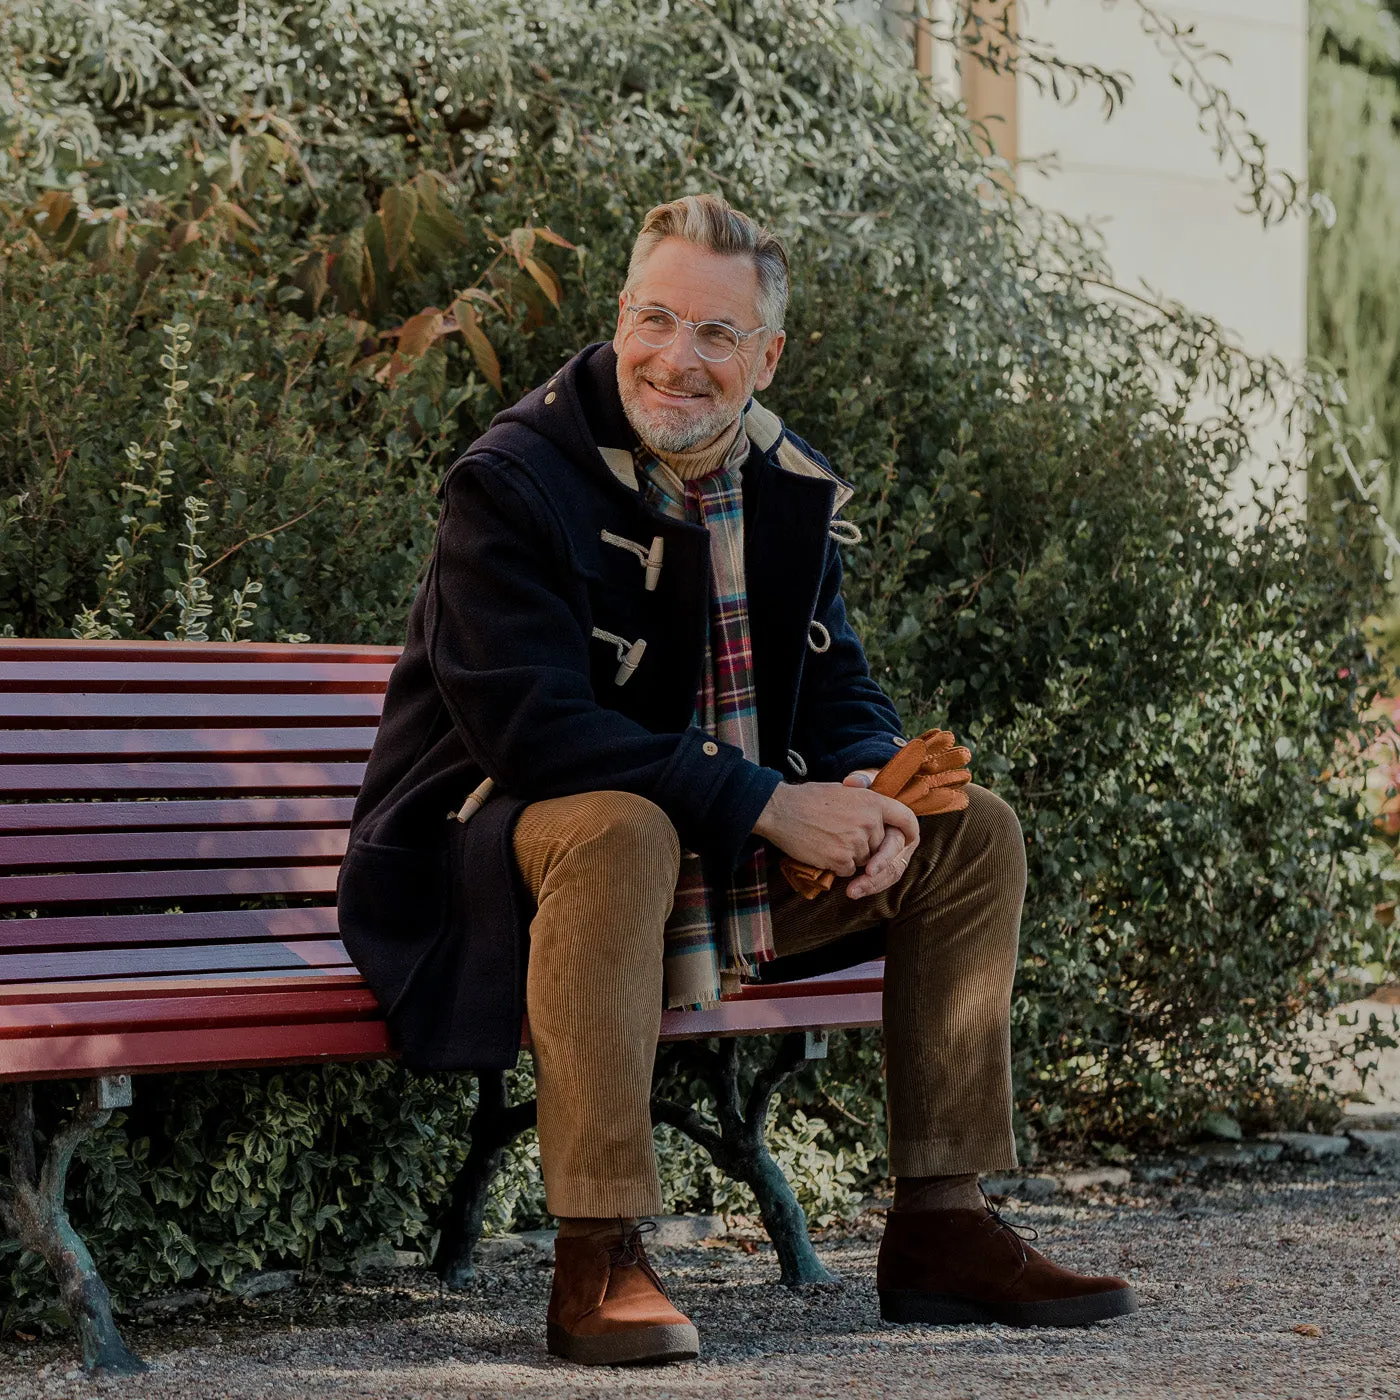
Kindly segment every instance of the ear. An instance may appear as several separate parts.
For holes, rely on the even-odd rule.
[[[772,383],[785,343],[785,333],[781,329],[770,336],[764,347],[754,386],[756,390],[764,390]]]
[[[625,336],[624,327],[624,319],[627,302],[627,293],[623,291],[618,294],[618,315],[613,340],[613,346],[616,352],[621,353]]]

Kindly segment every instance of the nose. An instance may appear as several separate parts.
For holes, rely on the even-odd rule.
[[[677,328],[676,336],[669,345],[656,352],[664,365],[673,373],[680,374],[698,369],[703,370],[706,363],[696,354],[692,333],[688,327],[682,325]]]

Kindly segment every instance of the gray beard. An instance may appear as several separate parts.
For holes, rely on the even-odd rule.
[[[712,441],[719,436],[738,419],[748,395],[737,405],[726,402],[718,402],[697,420],[678,410],[647,410],[642,407],[634,381],[625,378],[618,368],[618,388],[625,415],[642,443],[654,452],[677,454],[685,453]]]

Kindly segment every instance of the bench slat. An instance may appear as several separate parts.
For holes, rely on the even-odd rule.
[[[32,764],[0,765],[0,791],[25,796],[48,795],[73,795],[92,792],[135,792],[151,793],[182,792],[267,794],[292,790],[323,795],[358,792],[365,768],[364,763],[300,763],[294,762],[240,763],[203,763],[187,761],[167,764],[152,762],[36,765]]]
[[[223,1026],[305,1023],[377,1016],[377,1003],[368,989],[348,989],[228,995],[215,999],[204,997],[152,997],[135,1006],[129,1001],[83,1001],[60,1005],[0,1004],[0,1040],[45,1034],[85,1035],[115,1030],[204,1029]]]
[[[9,1040],[0,1051],[0,1082],[42,1078],[85,1077],[122,1072],[174,1072],[212,1068],[235,1068],[394,1057],[384,1022],[373,1018],[345,1023],[329,1022],[290,1026],[270,1025],[190,1031],[149,1031]],[[715,1035],[759,1034],[819,1026],[830,1030],[880,1025],[880,997],[874,993],[857,997],[818,997],[763,1003],[726,1003],[709,1012],[680,1011],[664,1013],[662,1031],[663,1040],[706,1038]],[[781,1010],[795,1006],[811,1014],[783,1019]],[[771,1007],[781,1014],[764,1018],[760,1013]]]
[[[124,1072],[170,1073],[218,1068],[240,1068],[321,1063],[395,1057],[383,1022],[373,1019],[288,1026],[270,1025],[214,1029],[198,1032],[180,1030],[24,1039],[6,1042],[0,1053],[0,1082],[98,1076]]]
[[[252,868],[204,868],[189,870],[0,877],[0,907],[25,908],[64,903],[107,903],[152,900],[284,894],[334,894],[338,866]]]
[[[105,914],[0,920],[0,950],[7,952],[55,950],[88,947],[131,947],[177,942],[245,942],[338,936],[337,910],[332,906],[284,909],[221,910],[174,913],[122,915]]]
[[[268,971],[305,967],[354,967],[339,939],[296,943],[265,941],[244,944],[164,945],[136,948],[33,953],[0,953],[0,989],[28,982],[74,981],[231,971]]]
[[[255,642],[106,641],[63,638],[0,638],[0,663],[8,665],[15,661],[125,660],[164,664],[178,657],[200,661],[266,662],[283,660],[353,664],[362,662],[381,663],[394,661],[402,649],[397,646],[378,644],[342,644]]]
[[[138,756],[163,760],[180,755],[249,755],[274,757],[337,753],[367,755],[377,732],[374,727],[362,725],[330,728],[308,726],[279,729],[252,728],[102,729],[0,730],[0,760],[22,758],[50,760]]]
[[[730,1000],[766,1000],[777,998],[823,995],[836,993],[846,995],[883,990],[884,960],[877,959],[840,970],[792,982],[742,985]]]
[[[12,832],[107,831],[122,829],[196,829],[203,828],[324,826],[348,825],[353,812],[354,798],[245,798],[241,799],[133,801],[129,802],[70,802],[0,803],[0,833]]]
[[[383,692],[359,693],[323,692],[308,694],[282,693],[104,693],[0,692],[0,726],[33,728],[27,721],[44,720],[43,729],[91,721],[109,725],[116,719],[207,722],[223,727],[241,720],[258,721],[307,719],[312,722],[360,719],[373,723],[382,712]]]
[[[51,918],[8,918],[0,921],[0,947],[9,951],[69,948],[137,948],[149,944],[194,944],[198,942],[250,942],[265,938],[335,938],[340,930],[334,906],[323,906],[318,909],[210,909],[187,914],[59,914]]]
[[[74,871],[88,866],[139,863],[145,866],[181,862],[240,861],[245,862],[339,860],[346,853],[347,830],[289,829],[265,828],[248,830],[200,832],[169,831],[86,834],[0,836],[0,868],[55,866]]]
[[[236,970],[204,973],[197,976],[174,974],[125,980],[117,979],[16,984],[0,990],[0,1004],[54,1004],[90,1000],[131,1000],[134,1005],[147,998],[174,994],[209,997],[211,1006],[224,996],[242,992],[270,992],[365,986],[362,976],[353,967],[337,968],[294,967],[255,972]]]
[[[661,1039],[669,1041],[745,1034],[765,1034],[818,1027],[830,1030],[879,1026],[882,1020],[882,994],[877,991],[852,994],[801,995],[775,998],[740,999],[724,1002],[710,1010],[665,1011],[662,1016]]]
[[[116,689],[164,692],[191,688],[216,692],[237,688],[267,691],[275,689],[353,691],[383,690],[393,666],[382,663],[247,662],[240,659],[220,662],[170,661],[158,666],[138,661],[97,660],[49,661],[6,661],[0,669],[0,690],[45,689],[75,691]]]

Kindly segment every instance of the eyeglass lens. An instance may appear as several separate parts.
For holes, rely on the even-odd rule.
[[[708,321],[696,324],[692,333],[696,353],[702,358],[712,362],[721,362],[733,356],[741,343],[734,329],[721,322]],[[634,325],[639,340],[650,348],[663,348],[672,343],[680,327],[680,319],[664,308],[647,307],[634,310]]]

